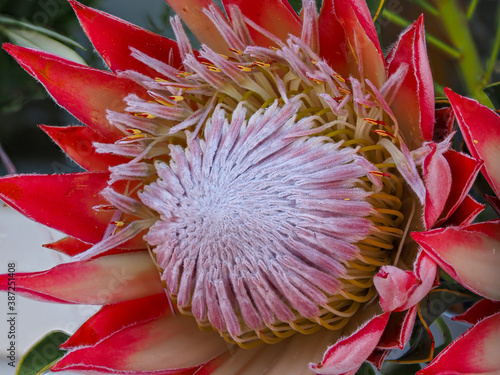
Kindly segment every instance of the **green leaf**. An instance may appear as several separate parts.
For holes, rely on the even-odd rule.
[[[424,362],[429,361],[433,354],[434,343],[433,338],[429,333],[426,328],[420,320],[416,320],[415,324],[413,328],[412,335],[410,339],[410,349],[394,362],[401,363],[409,363]]]
[[[16,375],[37,375],[45,373],[50,367],[54,363],[64,355],[65,351],[59,349],[59,346],[69,338],[69,335],[61,331],[54,331],[49,333],[30,348],[20,361]]]
[[[382,366],[380,373],[383,375],[403,375],[414,374],[421,370],[421,366],[418,364],[400,364],[392,362],[386,361]]]
[[[35,31],[17,28],[0,27],[0,31],[4,33],[14,44],[24,47],[37,49],[55,54],[66,59],[73,61],[80,64],[87,65],[83,58],[70,48],[60,42],[41,33]]]
[[[433,290],[420,302],[419,307],[421,316],[428,327],[446,311],[452,306],[461,303],[469,302],[477,300],[477,296],[462,292],[461,289],[457,290],[444,289],[453,286],[449,283],[445,281],[440,285],[441,288]],[[434,342],[432,337],[427,329],[421,319],[417,319],[414,326],[410,340],[410,348],[406,353],[394,362],[422,362],[430,360],[433,354]]]
[[[302,7],[302,1],[300,0],[289,0],[289,2],[292,7],[295,11],[295,12],[299,13]]]
[[[500,82],[496,82],[485,87],[484,91],[487,95],[496,109],[500,109]]]
[[[376,373],[373,367],[370,363],[366,362],[365,361],[356,373],[356,375],[376,375]]]
[[[33,25],[33,24],[15,19],[4,15],[0,15],[0,26],[4,26],[18,28],[25,30],[29,30],[45,35],[50,38],[57,40],[68,45],[72,46],[76,48],[85,49],[82,45],[71,39],[65,36],[53,31],[43,27]]]

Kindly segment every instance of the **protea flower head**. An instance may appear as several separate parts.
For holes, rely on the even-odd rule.
[[[74,261],[41,273],[17,274],[17,288],[22,293],[44,301],[106,305],[62,346],[70,352],[52,367],[53,372],[66,369],[131,374],[202,374],[313,373],[331,374],[354,373],[366,358],[379,365],[390,349],[405,346],[416,315],[416,305],[434,284],[437,265],[407,234],[448,223],[461,223],[477,213],[462,204],[481,162],[448,149],[450,137],[434,142],[434,101],[432,80],[426,52],[422,17],[405,31],[384,59],[366,3],[361,0],[325,0],[319,14],[314,1],[305,0],[300,18],[284,0],[254,2],[239,0],[223,0],[226,16],[208,0],[167,1],[201,42],[200,51],[193,50],[177,16],[171,20],[177,41],[169,40],[70,0],[84,29],[112,72],[89,68],[40,51],[9,45],[3,47],[31,74],[41,82],[58,103],[86,125],[41,128],[88,172],[57,175],[15,175],[0,179],[0,195],[8,204],[35,220],[66,233],[68,237],[46,246],[73,256]]]

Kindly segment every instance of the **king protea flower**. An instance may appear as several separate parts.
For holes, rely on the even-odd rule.
[[[285,0],[261,1],[223,0],[227,17],[208,0],[167,0],[203,45],[198,52],[193,50],[177,16],[172,19],[175,42],[70,0],[84,29],[112,72],[95,70],[44,52],[10,45],[3,47],[85,126],[41,128],[87,172],[57,175],[12,175],[0,180],[1,199],[32,219],[68,234],[66,238],[45,246],[73,256],[73,261],[43,272],[17,275],[17,291],[42,301],[105,305],[62,346],[69,352],[52,367],[52,371],[73,370],[128,374],[313,374],[354,373],[366,359],[380,365],[390,349],[404,347],[410,335],[419,302],[435,284],[437,266],[434,259],[421,250],[407,234],[472,219],[477,212],[466,194],[482,163],[449,149],[449,136],[434,143],[434,105],[433,84],[427,58],[422,18],[403,32],[385,59],[366,3],[361,0],[326,0],[318,14],[314,0],[304,0],[300,18]]]

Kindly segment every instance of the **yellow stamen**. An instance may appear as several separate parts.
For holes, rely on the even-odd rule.
[[[339,92],[340,92],[345,95],[350,95],[351,93],[351,91],[347,89],[340,87],[338,87]]]
[[[268,68],[272,65],[269,63],[267,63],[259,61],[255,61],[253,64],[257,66],[265,68]]]
[[[153,115],[148,113],[140,112],[129,112],[130,114],[134,116],[139,117],[150,119],[156,118],[157,117]]]
[[[193,73],[182,71],[178,71],[178,74],[177,72],[176,76],[181,77],[187,77],[193,74]]]
[[[393,134],[384,130],[379,129],[375,129],[377,130],[374,130],[374,132],[380,135],[386,136],[390,137],[394,139],[396,138]]]
[[[382,125],[386,126],[387,124],[383,121],[370,118],[364,118],[364,122],[365,121],[373,125]]]
[[[335,74],[333,74],[336,79],[341,82],[344,83],[346,82],[346,79],[345,79],[339,74],[335,72],[333,73]]]
[[[250,67],[242,65],[236,65],[238,68],[244,72],[251,72],[252,70],[251,65]]]
[[[241,55],[239,56],[243,55],[243,52],[239,50],[233,48],[229,48],[229,52],[230,51],[236,54],[237,55]]]

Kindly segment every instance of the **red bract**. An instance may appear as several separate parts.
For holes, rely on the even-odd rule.
[[[265,2],[223,0],[227,17],[208,0],[169,0],[170,5],[203,44],[199,52],[193,50],[178,17],[172,18],[175,42],[70,0],[84,30],[113,72],[85,67],[44,52],[5,44],[4,48],[30,73],[42,83],[57,102],[85,124],[77,127],[41,127],[66,153],[89,172],[75,174],[10,176],[0,179],[0,198],[28,217],[66,233],[69,237],[45,246],[74,257],[74,261],[43,272],[18,275],[18,292],[34,298],[56,302],[106,305],[62,346],[69,351],[51,370],[131,374],[298,374],[354,374],[366,359],[380,366],[390,349],[405,347],[416,319],[418,303],[436,283],[437,263],[471,288],[496,298],[491,287],[478,282],[445,251],[434,251],[433,235],[466,235],[487,245],[497,241],[497,222],[455,230],[440,225],[470,223],[481,208],[467,193],[485,158],[480,151],[473,158],[449,150],[449,125],[440,126],[434,135],[434,103],[433,84],[425,46],[423,17],[403,32],[385,60],[368,8],[363,0],[326,0],[319,14],[313,0],[304,0],[300,18],[285,0]],[[497,177],[486,160],[484,167],[491,182]],[[406,235],[411,231],[425,250]],[[484,136],[479,141],[494,147]]]
[[[459,209],[461,217],[465,219],[460,225],[447,227],[419,233],[411,233],[413,237],[443,270],[468,289],[488,299],[480,300],[464,314],[456,319],[465,321],[474,325],[434,359],[429,366],[418,373],[428,375],[455,372],[472,374],[495,373],[500,372],[500,362],[495,350],[499,343],[500,321],[500,290],[498,280],[498,270],[500,266],[500,254],[497,250],[500,245],[500,219],[474,224],[466,217],[478,208],[471,197],[468,204],[464,201]],[[474,162],[476,168],[482,165],[481,171],[490,184],[494,192],[498,196],[500,184],[500,166],[497,161],[500,154],[500,117],[493,111],[474,100],[463,97],[447,89],[447,94],[470,153],[483,163]]]

